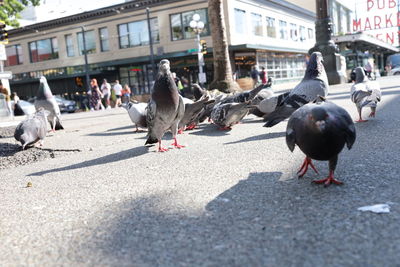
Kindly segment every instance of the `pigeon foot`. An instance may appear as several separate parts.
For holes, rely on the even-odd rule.
[[[314,180],[313,183],[320,184],[324,184],[325,187],[329,186],[332,182],[333,183],[337,185],[341,185],[344,183],[335,179],[334,178],[333,171],[330,171],[329,176],[327,178],[319,180]]]
[[[222,131],[227,130],[232,130],[232,128],[228,126],[224,126],[226,127],[221,127],[218,129]]]
[[[195,129],[196,125],[195,123],[191,124],[185,128],[187,129],[185,130],[191,130]]]
[[[179,129],[178,132],[178,134],[183,134],[184,129],[183,131],[183,129]]]
[[[354,121],[358,123],[364,122],[367,122],[369,120],[364,120],[361,119]]]
[[[172,145],[176,148],[181,149],[179,148],[183,148],[186,146],[182,145],[179,145],[176,138],[174,138],[174,142],[170,145]]]
[[[164,152],[168,151],[168,148],[165,148],[161,146],[161,141],[159,141],[159,147],[158,152]]]
[[[299,178],[303,177],[308,170],[308,166],[312,166],[310,167],[318,174],[319,174],[312,162],[311,158],[307,157],[306,157],[303,162],[303,163],[300,168],[298,172],[298,178]]]
[[[369,117],[375,117],[375,112],[371,112],[369,115]]]

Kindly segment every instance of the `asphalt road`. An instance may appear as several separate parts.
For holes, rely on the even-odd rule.
[[[320,178],[328,173],[327,162],[316,162],[321,176],[310,172],[302,179],[296,179],[296,172],[304,157],[298,148],[291,154],[285,142],[286,121],[271,129],[264,128],[261,119],[250,116],[228,132],[218,131],[214,125],[203,124],[197,129],[179,136],[179,141],[188,147],[157,154],[156,147],[144,148],[146,133],[135,133],[126,111],[122,109],[68,115],[64,117],[65,131],[50,134],[45,141],[44,149],[68,150],[80,148],[81,152],[63,154],[24,166],[0,170],[0,266],[400,266],[400,198],[399,167],[400,77],[379,79],[383,92],[383,99],[378,108],[377,117],[365,123],[357,124],[357,140],[352,150],[342,150],[335,176],[346,184],[340,186],[332,185],[326,188],[311,183],[312,179]],[[342,106],[356,119],[356,110],[349,98],[350,84],[332,86],[329,99]],[[392,211],[384,214],[357,211],[360,206],[389,202]],[[168,134],[166,143],[172,142]],[[1,142],[14,142],[11,138]],[[29,181],[33,187],[25,187]]]

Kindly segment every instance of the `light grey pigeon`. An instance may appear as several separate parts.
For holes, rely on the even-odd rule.
[[[276,110],[283,102],[286,99],[290,92],[286,92],[278,95],[273,94],[263,99],[259,102],[257,110],[260,112],[256,115],[260,117],[263,117],[268,115]]]
[[[51,113],[50,114],[47,118],[49,122],[53,132],[56,130],[60,130],[65,128],[61,125],[61,114],[60,109],[57,103],[55,98],[52,93],[45,77],[43,75],[40,79],[40,84],[36,99],[34,103],[36,110],[40,108],[42,108],[49,111]]]
[[[242,103],[230,102],[232,103],[219,103],[215,105],[212,111],[211,115],[211,119],[214,124],[220,126],[220,130],[230,130],[232,126],[240,122],[248,113],[249,109],[256,107],[251,105],[249,100],[248,102]]]
[[[14,136],[17,141],[21,142],[22,148],[24,150],[26,146],[32,145],[39,141],[41,146],[43,145],[43,141],[46,136],[47,130],[47,117],[50,113],[48,110],[41,109],[34,114],[18,124],[14,132]]]
[[[222,104],[229,103],[234,103],[232,102],[239,103],[244,103],[253,100],[261,90],[272,87],[271,86],[271,80],[268,81],[270,82],[266,84],[262,84],[255,88],[251,90],[239,93],[233,94],[235,95],[229,96],[227,97],[222,100],[221,101]]]
[[[305,74],[302,80],[294,89],[290,91],[288,95],[274,111],[264,117],[266,122],[265,127],[271,127],[288,118],[297,109],[302,106],[315,100],[319,96],[326,97],[328,94],[329,86],[327,76],[324,67],[322,54],[319,52],[312,52]]]
[[[139,132],[139,127],[142,128],[147,128],[146,115],[147,117],[147,103],[142,103],[138,102],[134,103],[135,102],[130,102],[125,105],[123,105],[127,110],[128,113],[131,120],[135,125],[136,129],[136,132]]]
[[[197,124],[196,118],[197,119],[200,113],[204,108],[206,106],[211,103],[215,102],[215,100],[209,100],[209,96],[206,96],[193,103],[186,103],[185,106],[185,112],[183,117],[179,123],[178,127],[179,131],[179,133],[183,133],[181,132],[186,129],[189,130],[194,129],[194,128]]]
[[[179,145],[177,141],[176,136],[178,129],[178,124],[184,115],[185,109],[183,100],[178,91],[170,70],[170,63],[167,59],[160,60],[159,68],[159,72],[155,81],[151,98],[148,104],[147,109],[148,138],[145,144],[159,143],[159,147],[158,151],[163,152],[169,149],[161,147],[161,140],[166,131],[171,130],[173,136],[174,142],[172,145],[177,148],[182,148],[183,146]]]
[[[354,124],[350,116],[346,110],[330,102],[321,102],[319,103],[310,103],[303,106],[294,112],[288,121],[286,133],[286,144],[292,152],[296,144],[306,156],[306,157],[299,171],[299,177],[304,176],[310,166],[314,171],[318,173],[315,167],[312,163],[312,159],[324,161],[329,161],[329,176],[324,179],[313,181],[316,183],[322,183],[326,186],[331,183],[340,184],[343,183],[334,179],[334,173],[338,159],[338,155],[346,144],[350,150],[356,139],[356,132]]]
[[[381,90],[378,82],[374,81],[370,81],[366,75],[364,69],[360,67],[355,68],[356,78],[354,83],[351,88],[351,99],[356,105],[359,116],[359,120],[356,122],[364,122],[368,120],[362,120],[362,107],[371,107],[371,112],[369,117],[375,117],[377,104],[381,99]]]

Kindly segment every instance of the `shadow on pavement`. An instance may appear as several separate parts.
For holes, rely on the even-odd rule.
[[[263,140],[277,138],[284,137],[286,136],[286,132],[275,132],[271,133],[268,133],[255,136],[251,136],[241,140],[225,143],[223,144],[226,145],[241,143],[246,142]]]
[[[174,193],[170,192],[157,195],[152,195],[126,202],[109,210],[85,245],[91,250],[121,265],[128,263],[135,265],[156,266],[318,266],[328,264],[341,266],[354,264],[364,266],[382,263],[381,257],[388,251],[400,251],[400,232],[396,230],[399,214],[383,215],[376,221],[370,218],[377,215],[358,212],[356,208],[365,203],[359,199],[376,197],[380,192],[372,193],[368,190],[360,190],[352,186],[332,186],[327,188],[311,184],[309,179],[294,180],[279,182],[281,172],[264,172],[262,173],[250,173],[248,178],[240,181],[207,204],[203,213],[198,215],[183,214],[173,210],[174,204],[180,208],[181,203],[174,203]],[[386,255],[385,262],[397,262],[396,253]],[[384,227],[385,231],[375,231]]]
[[[219,127],[213,124],[208,124],[204,127],[201,127],[198,131],[197,129],[189,132],[191,133],[189,134],[194,135],[205,136],[216,137],[221,136],[228,135],[230,131],[234,130],[234,126],[232,130],[219,130]]]
[[[44,175],[50,173],[78,169],[99,165],[106,164],[111,162],[115,162],[136,157],[140,156],[148,152],[148,147],[141,146],[108,155],[98,158],[91,160],[86,161],[68,166],[37,172],[26,175],[29,176],[39,176]]]
[[[22,146],[19,144],[4,143],[0,143],[0,157],[7,157],[12,156],[16,153],[20,151],[22,151]]]
[[[111,136],[128,135],[135,134],[134,130],[132,129],[131,131],[119,132],[109,132],[93,133],[88,134],[85,136]]]
[[[136,128],[132,125],[127,125],[129,126],[125,126],[116,128],[108,129],[107,132],[112,131],[124,130],[129,129],[134,129]]]

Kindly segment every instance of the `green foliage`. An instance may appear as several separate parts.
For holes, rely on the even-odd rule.
[[[28,5],[31,4],[34,6],[36,6],[40,4],[40,0],[4,0],[4,2],[0,7],[0,20],[4,22],[6,23],[4,24],[14,27],[19,27],[19,23],[17,19],[21,18],[19,13]]]

